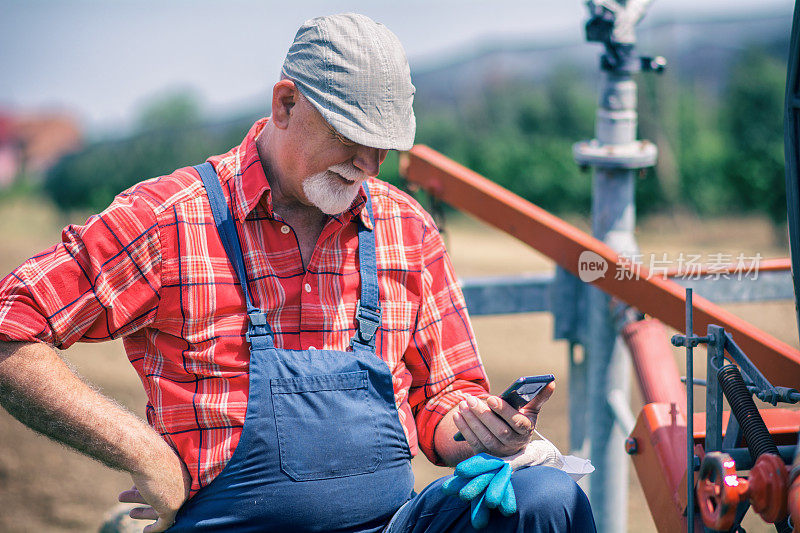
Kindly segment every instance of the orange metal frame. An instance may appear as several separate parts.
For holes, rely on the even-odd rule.
[[[761,260],[757,265],[759,273],[770,272],[791,271],[791,260],[788,258],[771,258]],[[713,275],[722,272],[731,273],[736,271],[738,265],[734,264],[716,265],[712,267],[709,265],[698,265],[698,268],[692,270],[690,275],[697,276]],[[684,274],[677,268],[669,268],[666,272],[666,277],[679,277]]]
[[[635,442],[631,457],[653,518],[659,531],[665,533],[687,530],[686,511],[686,415],[674,404],[655,402],[644,406],[629,437]],[[800,412],[784,409],[767,409],[760,412],[776,444],[795,444],[800,426]],[[694,427],[700,429],[694,432],[697,454],[702,455],[702,443],[705,436],[705,413],[694,413]],[[703,531],[699,513],[696,514],[695,531]],[[730,412],[723,412],[723,426],[725,428]]]
[[[410,183],[417,185],[431,195],[508,233],[547,256],[564,269],[577,275],[580,254],[587,250],[595,253],[608,263],[606,274],[592,283],[613,296],[678,330],[684,329],[685,297],[684,288],[671,280],[649,275],[645,267],[622,261],[613,249],[597,239],[426,146],[418,144],[401,158],[401,172]],[[696,294],[693,300],[695,322],[694,331],[704,332],[709,324],[718,324],[732,334],[737,343],[759,369],[773,384],[793,387],[800,383],[800,352],[749,323]],[[785,270],[786,263],[771,262],[768,269]]]
[[[578,274],[579,256],[585,251],[592,251],[608,263],[608,271],[593,284],[611,295],[679,330],[684,329],[685,291],[678,283],[658,276],[650,277],[646,268],[622,261],[610,247],[562,220],[427,147],[419,144],[401,158],[401,171],[408,181],[432,195],[510,234],[533,247],[573,274]],[[686,530],[686,427],[685,400],[680,391],[677,370],[668,372],[665,364],[674,364],[667,347],[655,344],[663,336],[647,320],[633,325],[626,331],[641,385],[650,402],[641,411],[629,440],[633,443],[629,451],[658,529],[663,532]],[[711,323],[724,327],[772,383],[793,387],[800,382],[800,352],[696,294],[693,300],[695,322],[694,330],[703,333]],[[800,426],[800,413],[783,409],[771,409],[760,411],[773,437],[782,443],[793,444]],[[790,270],[790,261],[786,259],[770,259],[759,262],[759,272]],[[704,428],[705,413],[695,413],[693,427]],[[675,383],[665,384],[651,376],[672,375]],[[701,428],[693,437],[698,444],[705,436]],[[697,514],[694,530],[703,528]],[[708,267],[691,274],[711,273]],[[667,272],[672,277],[678,272]]]
[[[653,518],[659,532],[670,533],[687,530],[687,517],[685,511],[687,506],[686,487],[686,417],[675,404],[659,403],[646,404],[639,415],[635,426],[629,437],[635,444],[635,452],[631,457]],[[703,531],[698,512],[695,519],[695,531]]]

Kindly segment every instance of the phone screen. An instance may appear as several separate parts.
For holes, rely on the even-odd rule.
[[[528,403],[546,386],[556,378],[551,374],[546,375],[530,376],[520,378],[513,383],[500,397],[514,407],[518,409]]]
[[[529,401],[533,399],[548,383],[532,383],[530,384],[524,384],[517,389],[517,393],[521,396],[525,398]]]

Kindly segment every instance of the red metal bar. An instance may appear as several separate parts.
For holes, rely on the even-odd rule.
[[[670,533],[686,530],[686,426],[686,418],[675,403],[651,403],[644,406],[630,435],[634,442],[628,448],[652,515],[659,532]],[[774,439],[779,443],[790,441],[795,444],[800,426],[800,412],[783,409],[760,409],[760,413]],[[704,428],[705,413],[694,413],[694,427]],[[704,437],[704,429],[694,432],[695,441],[700,445]],[[696,515],[695,531],[703,530],[699,521],[699,515]],[[723,414],[723,428],[730,414],[726,410]],[[800,502],[800,487],[794,498]]]
[[[651,318],[629,323],[619,332],[629,349],[633,365],[645,404],[654,403],[676,404],[681,413],[686,413],[686,390],[681,382],[679,370],[673,355],[666,328],[660,321]]]
[[[767,427],[771,436],[777,445],[793,445],[797,444],[798,431],[800,433],[800,411],[783,408],[770,408],[758,410]],[[702,412],[694,413],[694,435],[695,443],[703,443],[705,439],[705,417],[706,413]],[[723,411],[722,419],[723,437],[730,417],[730,411]]]
[[[792,483],[789,490],[788,505],[790,512],[793,525],[794,523],[793,533],[798,533],[800,530],[800,476],[797,476]],[[796,458],[794,464],[796,465],[800,464]]]
[[[508,233],[536,249],[573,274],[578,275],[579,256],[586,251],[593,252],[609,265],[605,275],[592,283],[613,296],[679,330],[684,328],[685,297],[684,289],[674,281],[650,277],[646,267],[633,266],[620,260],[617,254],[605,244],[573,226],[426,146],[418,144],[402,158],[401,171],[410,182],[418,185],[429,193],[463,211],[467,212]],[[738,344],[773,384],[795,387],[800,383],[800,352],[740,318],[699,296],[694,296],[695,331],[704,332],[709,324],[719,324],[731,333]]]
[[[676,267],[667,268],[665,273],[666,277],[674,277],[687,276],[685,277],[712,275],[723,272],[736,274],[736,269],[741,266],[733,263],[731,264],[714,265],[702,264],[692,268],[690,273],[682,272]],[[757,265],[757,269],[758,273],[787,271],[791,270],[791,258],[771,258],[760,260]]]
[[[659,533],[672,533],[680,531],[687,531],[686,502],[686,419],[675,404],[652,403],[644,406],[637,419],[636,425],[630,436],[634,444],[629,451],[652,516]],[[702,531],[702,524],[699,515],[695,515],[695,531]]]

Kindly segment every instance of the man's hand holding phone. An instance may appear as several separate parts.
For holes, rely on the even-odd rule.
[[[484,400],[472,397],[459,403],[453,420],[460,433],[476,453],[485,452],[498,457],[503,457],[515,454],[530,442],[541,407],[551,397],[555,387],[553,375],[520,378],[500,396],[490,396]],[[529,401],[517,409],[509,401],[518,405],[521,397]],[[532,398],[525,393],[531,392],[531,386],[537,389]]]

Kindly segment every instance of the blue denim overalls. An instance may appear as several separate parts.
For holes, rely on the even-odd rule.
[[[221,240],[237,274],[245,298],[249,323],[246,337],[250,345],[249,397],[243,430],[236,450],[221,474],[183,505],[170,532],[219,530],[295,532],[314,531],[380,532],[398,508],[411,497],[414,479],[410,464],[410,451],[396,408],[391,374],[386,363],[375,355],[375,337],[381,321],[374,232],[359,222],[359,258],[361,291],[357,314],[358,329],[351,343],[352,351],[278,349],[264,312],[254,306],[248,290],[245,266],[235,224],[211,163],[197,166],[208,195]],[[369,193],[365,207],[374,222]]]

